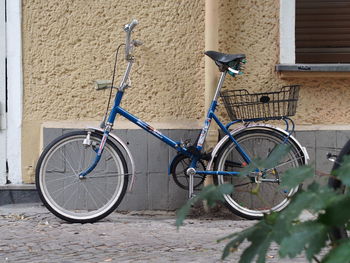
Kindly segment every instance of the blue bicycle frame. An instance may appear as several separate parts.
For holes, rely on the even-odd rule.
[[[124,109],[120,106],[124,93],[125,89],[129,87],[128,83],[130,71],[134,61],[134,57],[130,54],[134,47],[141,43],[137,41],[130,41],[130,35],[133,28],[126,27],[125,31],[127,32],[126,45],[126,59],[128,63],[123,77],[115,97],[113,109],[112,108],[105,126],[104,133],[100,146],[96,151],[96,156],[94,162],[84,171],[79,174],[79,178],[83,178],[89,174],[97,165],[103,153],[104,147],[112,128],[117,115],[119,114],[162,141],[182,154],[186,155],[191,159],[191,163],[187,172],[190,177],[190,185],[194,174],[205,175],[228,175],[235,176],[239,175],[239,172],[232,171],[228,172],[222,171],[197,171],[195,168],[197,163],[201,158],[201,154],[206,137],[212,121],[213,120],[217,123],[220,128],[229,138],[235,145],[236,149],[242,157],[246,165],[247,164],[251,163],[251,159],[248,155],[231,134],[228,129],[233,124],[243,120],[238,120],[231,122],[225,126],[223,125],[215,114],[218,98],[226,76],[228,71],[234,72],[233,76],[236,76],[240,72],[229,67],[220,69],[221,75],[211,104],[208,110],[204,125],[198,138],[194,151],[192,146],[190,150],[180,142],[175,141],[160,132],[147,123],[141,120]],[[246,121],[254,122],[264,120],[263,118],[249,119]],[[288,118],[284,119],[288,129]],[[290,134],[284,139],[288,140]]]
[[[250,163],[251,159],[230,133],[227,127],[221,123],[215,113],[217,106],[217,100],[226,75],[226,71],[221,73],[221,76],[217,88],[216,93],[210,106],[205,121],[204,126],[201,131],[196,147],[195,153],[191,152],[179,142],[173,140],[160,132],[147,123],[141,120],[124,109],[120,105],[127,85],[123,82],[128,78],[124,77],[121,85],[115,97],[114,105],[110,113],[101,143],[96,155],[96,157],[92,165],[86,170],[81,173],[79,177],[84,177],[92,171],[97,165],[102,155],[105,143],[107,140],[113,124],[118,113],[119,114],[165,143],[179,152],[190,157],[192,160],[190,168],[195,168],[197,162],[200,158],[200,153],[203,149],[203,145],[205,140],[212,120],[216,122],[222,131],[229,136],[229,137],[236,146],[236,148],[243,158],[246,163]],[[196,171],[196,174],[209,175],[238,175],[239,172],[209,171]],[[132,62],[130,61],[126,71],[126,75],[129,74]]]

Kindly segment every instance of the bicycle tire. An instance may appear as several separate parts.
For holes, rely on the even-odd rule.
[[[330,240],[335,241],[348,238],[348,235],[345,226],[340,226],[338,227],[334,227],[330,232]],[[350,140],[348,140],[348,141],[341,150],[334,163],[332,168],[332,172],[336,170],[340,167],[344,157],[345,156],[350,154]],[[341,181],[334,177],[330,177],[328,181],[328,185],[335,190],[339,190],[341,192],[339,193],[344,193],[346,189],[342,184]]]
[[[102,138],[100,134],[93,132],[90,135],[91,145],[84,145],[83,142],[87,135],[87,131],[75,131],[63,135],[57,138],[48,145],[40,156],[36,169],[36,186],[40,197],[44,205],[56,216],[66,221],[74,223],[93,223],[105,217],[114,211],[118,206],[125,195],[128,183],[128,176],[127,165],[124,157],[118,147],[109,140],[106,141],[104,151],[96,168],[83,179],[79,179],[79,173],[89,167],[92,163],[95,157]]]
[[[304,164],[305,160],[303,152],[300,146],[291,138],[286,142],[291,146],[289,153],[280,162],[280,164],[272,168],[268,167],[265,172],[261,177],[265,179],[269,179],[276,180],[276,182],[258,182],[247,176],[227,176],[219,175],[214,177],[214,183],[221,184],[229,182],[234,186],[234,192],[229,195],[224,195],[225,201],[225,205],[234,213],[247,219],[260,219],[267,213],[274,211],[280,211],[288,205],[291,197],[298,191],[300,186],[291,189],[279,190],[279,180],[284,171],[290,168],[300,166]],[[252,159],[266,159],[277,145],[284,143],[285,135],[277,130],[272,128],[251,127],[243,130],[234,135],[235,140],[240,144]],[[237,151],[233,142],[229,139],[219,151],[214,167],[215,171],[239,171],[243,169],[246,164],[242,156]]]

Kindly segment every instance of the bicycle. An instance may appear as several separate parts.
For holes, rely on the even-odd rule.
[[[239,93],[222,92],[225,105],[230,108],[233,121],[224,126],[215,114],[218,104],[218,99],[227,73],[234,77],[239,75],[245,62],[245,54],[226,54],[213,51],[205,52],[217,65],[221,73],[214,96],[202,129],[194,143],[174,141],[124,109],[120,105],[125,91],[130,85],[129,76],[134,60],[133,52],[135,47],[140,46],[142,42],[131,39],[131,34],[138,21],[134,20],[123,28],[126,33],[125,50],[126,69],[114,99],[114,104],[107,117],[109,102],[102,128],[90,128],[65,134],[57,138],[46,147],[39,158],[36,169],[36,184],[39,195],[45,206],[56,216],[66,221],[84,223],[100,220],[115,210],[125,195],[130,177],[132,182],[135,175],[134,160],[126,144],[111,132],[117,113],[176,150],[178,154],[171,163],[169,169],[177,185],[188,190],[189,198],[193,197],[195,191],[203,182],[206,175],[213,175],[216,184],[232,183],[236,190],[233,194],[224,196],[226,205],[232,212],[249,219],[258,219],[270,211],[280,211],[288,205],[290,198],[298,191],[299,187],[281,191],[278,187],[283,173],[287,168],[301,166],[307,162],[307,152],[291,134],[294,130],[294,122],[288,117],[295,114],[299,86],[284,87],[280,92],[249,94],[246,90],[232,91]],[[278,144],[288,144],[291,148],[290,152],[277,166],[253,171],[246,176],[239,177],[240,172],[255,158],[266,158]],[[211,153],[205,153],[203,146],[212,120],[214,120],[225,135],[216,146]],[[282,119],[286,125],[286,130],[257,122]],[[252,187],[259,184],[263,199],[252,192]],[[112,91],[118,54],[121,45],[117,48],[111,91]],[[242,123],[238,129],[230,130],[231,125]],[[292,128],[289,132],[290,122]]]

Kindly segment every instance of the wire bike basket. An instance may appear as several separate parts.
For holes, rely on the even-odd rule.
[[[260,118],[265,119],[279,119],[283,117],[291,116],[295,115],[299,93],[300,85],[283,86],[280,91],[272,92],[256,93],[250,94],[246,89],[223,91],[221,94],[225,107],[231,120]]]

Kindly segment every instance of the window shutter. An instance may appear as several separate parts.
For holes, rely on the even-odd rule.
[[[296,23],[295,27],[296,51],[296,63],[350,63],[350,0],[296,0]]]

